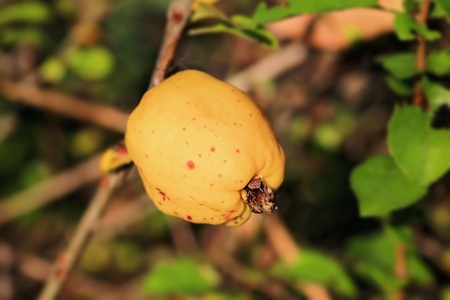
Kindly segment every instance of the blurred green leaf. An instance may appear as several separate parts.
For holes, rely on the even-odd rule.
[[[84,157],[88,155],[92,154],[97,151],[103,146],[104,138],[104,132],[96,128],[86,128],[76,132],[71,138],[69,148],[70,153],[75,157]]]
[[[398,228],[388,227],[383,232],[372,235],[368,235],[355,237],[348,241],[345,247],[345,252],[348,258],[354,262],[354,269],[357,274],[369,282],[386,292],[393,292],[406,285],[408,281],[412,281],[421,286],[432,284],[434,279],[430,271],[418,255],[412,239],[412,234],[409,228],[403,227]],[[408,279],[399,278],[395,273],[395,267],[397,258],[396,254],[398,245],[405,247],[406,253],[406,263],[409,274]]]
[[[0,31],[0,43],[5,46],[24,45],[30,45],[40,47],[43,45],[46,40],[46,37],[42,30],[33,28],[2,28]]]
[[[447,0],[436,0],[437,5],[444,11],[448,19],[449,17],[450,19],[450,2]]]
[[[114,262],[118,270],[122,273],[128,274],[132,274],[139,270],[143,263],[143,256],[141,251],[138,246],[134,243],[130,241],[116,241],[110,245],[110,249],[112,249]]]
[[[236,35],[268,46],[272,48],[278,48],[279,46],[278,41],[274,35],[266,29],[258,27],[250,27],[248,23],[243,24],[243,16],[239,16],[237,24],[239,26],[232,26],[222,23],[212,26],[193,29],[189,31],[190,35],[208,34],[215,33],[227,33]],[[232,25],[236,25],[235,21]],[[233,18],[236,21],[235,15]]]
[[[39,72],[43,79],[48,82],[57,83],[61,82],[65,76],[66,72],[66,67],[61,60],[55,57],[52,57],[48,59],[39,67]]]
[[[395,77],[398,79],[405,79],[410,78],[420,73],[415,67],[416,63],[416,59],[414,53],[400,53],[388,56],[381,59],[381,63],[383,67]]]
[[[257,7],[255,12],[252,17],[252,21],[258,24],[263,24],[283,19],[289,17],[301,14],[318,13],[322,13],[332,11],[352,8],[357,7],[377,6],[377,0],[350,0],[342,1],[330,0],[312,1],[294,0],[290,0],[286,7],[279,6],[268,8],[265,2],[261,2]]]
[[[17,3],[13,3],[8,5],[3,5],[0,10],[0,25],[13,22],[45,22],[50,20],[51,16],[51,11],[47,5],[43,3],[39,2],[21,2]]]
[[[323,285],[340,294],[351,297],[355,296],[357,292],[354,283],[339,263],[329,255],[314,250],[302,248],[297,265],[293,266],[289,266],[281,262],[275,265],[271,271],[275,276],[292,280],[302,280],[315,282]]]
[[[399,39],[405,41],[416,40],[416,33],[421,35],[428,41],[432,41],[436,40],[440,38],[440,33],[437,31],[431,30],[427,28],[426,24],[421,24],[416,22],[413,16],[407,13],[396,13],[394,20],[394,25],[396,34]]]
[[[196,22],[200,21],[213,19],[223,21],[229,23],[231,23],[229,19],[223,12],[213,5],[208,4],[203,2],[199,2],[195,11],[191,18],[191,22]]]
[[[69,65],[70,69],[83,79],[88,80],[99,80],[104,79],[112,73],[114,66],[114,58],[110,51],[106,48],[101,46],[97,46],[85,49],[73,49],[68,53],[69,59]]]
[[[218,275],[212,267],[207,265],[202,265],[190,258],[177,258],[172,261],[167,261],[156,264],[146,277],[143,284],[143,291],[148,295],[171,295],[175,294],[194,295],[203,294],[212,291],[218,284]]]
[[[431,112],[435,112],[443,105],[448,105],[450,108],[450,90],[438,83],[431,81],[428,77],[424,76],[422,79],[422,85],[425,95],[429,101],[430,107]]]
[[[413,95],[413,87],[412,87],[406,83],[392,76],[387,76],[386,79],[388,85],[390,89],[394,91],[397,94],[401,96],[409,96]]]
[[[388,130],[388,140],[390,151],[398,165],[413,182],[425,187],[433,182],[443,175],[450,167],[450,130],[438,130],[431,127],[431,118],[426,114],[417,106],[406,106],[404,107],[396,107],[394,114],[389,123]]]
[[[351,185],[358,199],[360,215],[365,217],[370,216],[384,216],[390,213],[391,211],[405,207],[413,203],[426,194],[426,188],[409,179],[396,164],[393,158],[387,155],[378,155],[370,158],[362,164],[356,167],[351,174]]]
[[[439,76],[442,76],[449,73],[450,71],[450,51],[448,50],[440,50],[442,51],[433,52],[427,56],[426,63],[427,67],[427,71]]]

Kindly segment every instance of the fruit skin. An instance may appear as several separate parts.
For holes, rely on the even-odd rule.
[[[280,186],[284,178],[285,156],[268,121],[261,111],[247,95],[238,89],[207,74],[196,70],[185,70],[172,76],[146,93],[139,104],[129,117],[125,138],[126,147],[133,161],[137,166],[145,188],[149,196],[160,210],[167,214],[196,223],[239,225],[245,222],[251,214],[249,207],[241,198],[240,192],[254,176],[261,176],[266,184],[275,191]]]

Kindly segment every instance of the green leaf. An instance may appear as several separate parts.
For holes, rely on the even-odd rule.
[[[179,258],[172,261],[159,262],[149,273],[144,280],[143,289],[144,293],[148,295],[166,295],[181,294],[196,295],[206,293],[211,291],[218,285],[218,273],[208,265],[201,265],[192,259],[186,258]]]
[[[191,18],[191,22],[196,22],[204,20],[208,20],[213,19],[223,21],[229,23],[230,23],[230,21],[228,17],[220,10],[213,5],[208,4],[203,2],[198,2],[197,7],[194,13]]]
[[[412,87],[404,82],[392,76],[388,76],[386,79],[387,83],[391,90],[392,90],[397,94],[401,96],[409,96],[413,95],[413,87]]]
[[[48,82],[57,83],[61,82],[64,78],[66,73],[66,67],[61,60],[55,57],[53,57],[48,59],[40,66],[39,71],[40,74],[44,80]]]
[[[396,107],[394,114],[388,125],[388,140],[390,151],[398,165],[412,181],[425,187],[435,181],[445,173],[450,167],[450,130],[438,130],[431,127],[431,117],[423,112],[419,107],[413,106],[406,106],[404,107]]]
[[[191,35],[195,35],[217,33],[226,33],[236,35],[268,46],[277,49],[279,46],[278,41],[275,36],[267,30],[262,28],[243,28],[231,27],[223,23],[221,23],[216,25],[208,27],[204,27],[190,30],[189,33]]]
[[[450,2],[447,0],[436,0],[437,5],[444,11],[448,19],[449,17],[450,19]]]
[[[114,58],[110,51],[106,48],[99,46],[86,49],[75,49],[70,52],[69,57],[69,65],[70,69],[76,73],[77,75],[86,80],[100,80],[105,78],[110,75],[113,69],[114,65]]]
[[[377,234],[360,236],[354,238],[349,241],[345,247],[345,252],[348,258],[353,261],[356,274],[358,275],[387,293],[395,291],[405,286],[410,280],[421,286],[425,286],[433,283],[434,279],[430,271],[420,258],[414,245],[412,232],[408,228],[404,227],[396,228],[388,227],[382,232]],[[404,246],[406,251],[406,263],[409,274],[408,279],[403,279],[397,277],[395,273],[395,269],[397,248],[400,245]]]
[[[46,39],[45,34],[41,30],[33,28],[3,28],[0,32],[0,44],[9,46],[14,45],[30,45],[39,47],[43,45]]]
[[[314,1],[294,0],[290,0],[286,7],[275,6],[277,7],[268,8],[265,2],[261,2],[257,7],[252,19],[256,24],[264,24],[280,20],[289,17],[301,14],[306,14],[313,13],[315,14],[358,7],[377,6],[377,0],[328,0]]]
[[[394,25],[396,33],[399,39],[405,41],[415,40],[415,34],[418,33],[424,37],[428,41],[433,41],[439,39],[440,35],[439,31],[429,30],[425,24],[421,24],[416,22],[414,18],[410,14],[404,13],[396,13],[394,20]]]
[[[425,75],[422,79],[422,85],[425,95],[429,101],[430,107],[431,112],[435,112],[443,105],[448,105],[450,108],[450,90],[437,83],[431,81]]]
[[[289,266],[281,262],[275,265],[271,270],[274,275],[278,277],[285,278],[289,280],[303,280],[315,282],[323,285],[343,295],[351,297],[356,295],[356,288],[353,282],[346,272],[338,262],[328,255],[311,249],[302,249],[299,255],[299,260],[296,266]]]
[[[385,216],[394,210],[403,208],[413,203],[427,193],[425,188],[410,180],[396,164],[392,157],[385,155],[380,155],[372,157],[354,169],[351,175],[351,185],[358,199],[360,214],[365,217],[370,216]]]
[[[448,50],[441,50],[443,51],[434,52],[428,55],[426,60],[427,70],[428,71],[438,76],[442,76],[448,74],[450,71],[450,51]]]
[[[388,56],[381,59],[381,63],[383,67],[395,77],[398,79],[407,79],[412,77],[420,73],[415,67],[416,61],[415,55],[411,53],[400,53]]]
[[[49,21],[51,16],[51,12],[49,8],[46,4],[39,2],[23,2],[19,3],[15,3],[7,5],[2,6],[0,12],[0,25],[13,22],[45,22]]]

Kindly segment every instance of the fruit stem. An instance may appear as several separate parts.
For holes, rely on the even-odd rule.
[[[276,198],[274,193],[270,187],[265,183],[262,176],[258,175],[251,180],[241,192],[241,197],[249,206],[252,212],[258,214],[262,214],[264,210],[270,214],[276,209],[275,202]]]

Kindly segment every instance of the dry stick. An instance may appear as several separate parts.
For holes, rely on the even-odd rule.
[[[426,40],[422,35],[418,34],[417,37],[418,44],[416,52],[416,68],[420,71],[426,70]],[[423,89],[419,79],[414,86],[414,93],[413,104],[417,106],[421,106],[424,100]],[[417,18],[417,22],[420,24],[425,24],[426,22],[430,7],[431,0],[424,0],[421,9]]]
[[[270,244],[273,248],[278,256],[288,265],[292,266],[298,263],[298,261],[301,257],[301,251],[287,228],[279,217],[275,215],[266,216],[264,222],[264,229],[267,235]],[[311,300],[331,300],[332,298],[324,287],[318,284],[310,282],[303,282],[300,287],[303,293]]]
[[[17,217],[21,216],[64,196],[86,184],[93,182],[99,179],[101,175],[98,165],[99,163],[100,155],[96,155],[88,160],[73,168],[65,171],[24,191],[0,201],[0,225],[8,222]]]
[[[109,201],[110,196],[116,187],[123,182],[128,170],[123,170],[116,173],[112,173],[107,176],[107,185],[101,184],[98,189],[74,236],[70,242],[67,250],[61,253],[54,265],[52,271],[38,300],[51,300],[55,299],[67,277],[88,239]],[[192,0],[174,0],[169,8],[169,15],[167,31],[174,30],[173,32],[166,32],[165,39],[169,39],[173,41],[178,41],[183,28],[187,22],[190,15],[192,4]],[[157,66],[158,70],[165,70],[169,67],[159,61],[163,61],[168,64],[172,61],[175,52],[176,44],[172,43],[170,47],[171,51],[165,52],[168,49],[163,46],[161,54],[158,59]],[[151,81],[154,85],[164,81],[164,72],[155,72]],[[162,44],[167,46],[167,41]],[[176,27],[170,24],[175,23]]]
[[[55,91],[42,89],[36,85],[27,83],[13,81],[3,78],[0,82],[0,91],[8,100],[20,102],[37,108],[51,111],[73,118],[93,123],[106,128],[119,132],[124,132],[126,125],[128,114],[108,106],[90,103],[74,97]]]

